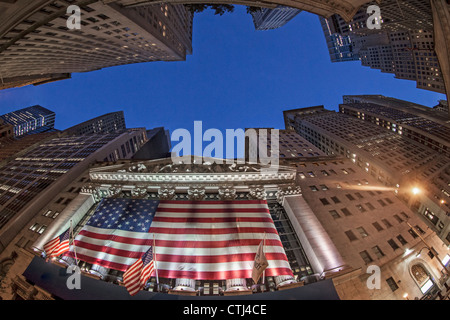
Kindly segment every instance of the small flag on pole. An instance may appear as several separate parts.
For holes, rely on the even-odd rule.
[[[268,262],[265,255],[264,250],[264,238],[260,243],[256,253],[252,272],[252,278],[256,285],[264,271],[268,266]]]
[[[68,251],[69,251],[70,240],[71,232],[71,228],[68,228],[66,231],[57,237],[53,239],[46,244],[44,246],[44,251],[47,257],[47,258],[51,258],[56,257]]]
[[[139,258],[136,262],[132,264],[124,274],[123,278],[125,286],[130,295],[134,296],[144,287],[147,281],[150,277],[154,269],[153,250],[152,246],[141,258]]]

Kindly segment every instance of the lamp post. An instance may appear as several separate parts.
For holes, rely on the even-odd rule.
[[[433,248],[428,245],[428,244],[421,235],[417,232],[415,228],[411,226],[409,222],[406,221],[407,224],[413,231],[421,240],[425,245],[428,250],[430,250],[433,255],[436,256],[436,257],[438,261],[442,266],[446,272],[448,277],[449,275],[450,277],[450,272],[449,270],[438,257],[438,252]],[[419,251],[419,256],[420,254],[420,252],[425,248],[423,248]]]

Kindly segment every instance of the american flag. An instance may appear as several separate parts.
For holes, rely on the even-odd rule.
[[[155,240],[154,250],[157,254],[159,278],[186,278],[200,280],[223,280],[237,278],[251,278],[255,254],[265,233],[265,253],[269,264],[265,276],[292,275],[281,241],[270,215],[266,201],[258,200],[244,201],[156,201],[142,199],[104,199],[97,210],[77,236],[74,242],[78,259],[91,263],[118,270],[125,271],[153,245],[153,236]]]
[[[50,241],[46,244],[44,246],[44,251],[47,257],[50,258],[56,257],[68,251],[69,251],[71,228],[68,228],[65,232]]]
[[[128,269],[125,273],[123,277],[124,283],[127,290],[133,297],[135,295],[143,288],[150,277],[154,269],[153,251],[151,247],[145,254],[132,265]]]

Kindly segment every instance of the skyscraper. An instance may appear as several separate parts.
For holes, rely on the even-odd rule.
[[[74,135],[104,133],[110,133],[126,129],[125,119],[123,111],[118,111],[105,114],[76,125],[64,130],[65,133],[69,135]]]
[[[398,1],[388,0],[378,4],[381,12],[381,29],[368,29],[367,24],[371,14],[366,12],[368,4],[361,7],[349,23],[337,15],[327,18],[319,17],[322,26],[332,62],[360,60],[362,65],[388,73],[395,74],[396,78],[416,81],[418,88],[446,94],[444,77],[435,48],[435,42],[433,28],[433,21],[430,2],[425,0],[405,1]]]
[[[8,113],[0,116],[4,122],[9,124],[13,126],[13,131],[14,137],[21,137],[28,134],[35,133],[46,132],[50,131],[54,129],[55,121],[55,113],[41,106],[36,105]]]
[[[301,12],[301,10],[295,8],[283,6],[280,5],[273,9],[265,8],[261,8],[258,10],[251,12],[252,17],[254,24],[256,30],[266,30],[275,29],[279,28],[283,26]]]
[[[36,209],[43,205],[55,192],[69,183],[73,177],[83,171],[92,163],[96,161],[113,161],[131,158],[138,149],[147,141],[145,128],[128,130],[120,129],[116,131],[105,133],[69,134],[65,132],[46,137],[42,140],[33,140],[26,149],[19,153],[13,153],[14,157],[5,163],[0,169],[0,181],[1,185],[0,198],[0,251],[4,250],[14,236],[29,220],[33,215]],[[33,135],[29,137],[42,139],[39,135]],[[67,203],[72,199],[60,199]]]
[[[355,164],[387,187],[395,191],[438,235],[445,243],[450,244],[449,190],[448,185],[449,178],[448,171],[449,166],[448,141],[444,141],[448,130],[448,123],[431,118],[429,113],[440,113],[432,108],[426,110],[424,106],[414,106],[404,101],[377,96],[346,96],[346,103],[340,105],[340,113],[327,110],[321,106],[284,111],[286,127],[294,130],[328,154],[340,155],[349,159]]]
[[[67,1],[59,0],[50,2],[42,1],[38,2],[20,1],[6,4],[7,10],[0,13],[0,71],[1,79],[0,88],[7,88],[31,84],[39,84],[62,79],[69,78],[71,73],[86,72],[103,68],[127,64],[155,61],[183,61],[192,51],[192,14],[182,5],[163,4],[155,6],[143,6],[127,8],[110,1]],[[69,29],[67,23],[71,14],[67,12],[68,6],[80,4],[81,14],[80,29]]]

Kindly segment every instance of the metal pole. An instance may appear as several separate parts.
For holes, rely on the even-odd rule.
[[[447,273],[447,275],[450,275],[450,271],[447,268],[442,262],[439,258],[438,256],[438,252],[428,245],[428,244],[424,239],[415,229],[415,228],[410,225],[409,222],[406,221],[407,225],[413,230],[416,235],[418,235],[421,240],[426,246],[436,257],[438,261],[442,266]]]

